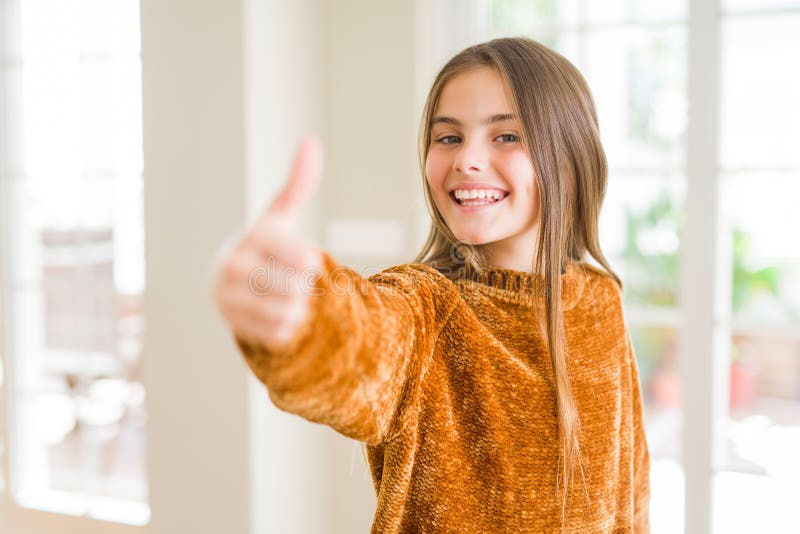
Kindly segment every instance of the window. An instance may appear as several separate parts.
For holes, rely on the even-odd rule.
[[[101,0],[67,3],[50,0],[6,0],[2,13],[2,103],[4,129],[0,178],[4,235],[0,239],[4,264],[5,325],[3,343],[4,378],[2,401],[8,417],[2,439],[9,469],[5,486],[18,506],[140,526],[149,520],[145,455],[146,416],[140,370],[143,327],[144,245],[139,8],[136,0]],[[103,532],[116,532],[109,524]]]
[[[726,258],[713,277],[726,282],[728,320],[714,326],[727,333],[725,376],[713,378],[726,385],[721,420],[705,420],[706,426],[719,429],[716,439],[724,444],[713,474],[713,531],[721,533],[770,530],[763,521],[783,527],[793,522],[787,496],[799,494],[800,466],[793,452],[800,448],[800,245],[794,234],[800,223],[796,201],[800,194],[800,157],[796,148],[800,139],[800,76],[787,59],[800,56],[800,1],[725,0],[713,22],[719,30],[719,103],[717,176],[719,223],[704,215],[716,211],[707,205],[702,213],[687,213],[687,131],[697,117],[690,115],[692,93],[688,84],[690,11],[687,1],[617,0],[599,3],[580,0],[476,0],[488,22],[483,38],[524,34],[558,50],[575,64],[585,76],[595,98],[604,146],[609,160],[609,185],[600,224],[603,249],[625,284],[625,306],[643,385],[647,433],[651,452],[651,525],[654,533],[683,532],[685,504],[684,442],[695,443],[695,435],[684,435],[683,380],[679,366],[681,326],[680,249],[687,215],[716,232],[713,239]],[[697,532],[707,529],[693,517],[687,517]],[[712,338],[712,327],[692,326]]]
[[[720,70],[721,84],[719,174],[720,206],[731,258],[730,391],[729,415],[719,428],[728,450],[714,476],[717,532],[744,532],[759,529],[779,531],[796,522],[788,496],[800,494],[800,463],[795,452],[800,448],[800,242],[795,235],[800,222],[796,199],[800,197],[800,156],[796,150],[800,139],[800,106],[796,103],[800,88],[800,73],[782,58],[800,57],[800,2],[723,0],[720,18]]]

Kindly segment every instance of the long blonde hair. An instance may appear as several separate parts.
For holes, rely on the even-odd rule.
[[[423,187],[432,222],[428,239],[413,262],[429,264],[448,273],[482,272],[488,261],[481,245],[471,245],[459,241],[448,228],[433,199],[425,173],[425,164],[431,143],[431,122],[444,86],[454,77],[468,70],[481,67],[492,67],[504,80],[512,98],[512,103],[522,126],[522,141],[531,158],[541,199],[539,234],[531,263],[532,273],[544,273],[544,324],[538,323],[540,314],[533,314],[534,325],[545,333],[555,381],[563,482],[562,520],[565,518],[566,497],[576,464],[582,465],[579,442],[580,420],[566,365],[567,350],[563,322],[561,276],[568,262],[582,261],[588,252],[622,288],[621,280],[611,269],[601,250],[598,237],[598,219],[607,184],[607,160],[600,141],[598,122],[592,96],[585,80],[576,67],[560,54],[531,39],[516,37],[495,39],[466,48],[446,63],[436,77],[427,98],[420,125],[419,148]]]

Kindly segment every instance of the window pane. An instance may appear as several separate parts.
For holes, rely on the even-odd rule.
[[[747,534],[755,532],[772,533],[795,533],[798,522],[796,514],[798,489],[795,482],[784,478],[780,479],[729,471],[714,473],[713,488],[714,500],[713,504],[714,534]]]
[[[629,168],[680,168],[685,162],[685,136],[687,120],[687,96],[686,73],[687,32],[682,26],[657,30],[647,30],[640,28],[618,29],[586,32],[586,66],[582,70],[592,90],[596,102],[602,139],[611,166]]]
[[[682,427],[681,404],[681,384],[678,367],[677,340],[677,332],[674,328],[641,326],[631,326],[631,336],[635,351],[645,408],[645,415],[650,453],[653,458],[669,458],[680,463],[681,457],[681,439]]]
[[[781,532],[790,524],[796,524],[796,497],[800,492],[800,460],[796,452],[800,449],[800,335],[797,330],[780,335],[772,335],[756,328],[748,330],[740,329],[733,334],[730,373],[730,415],[722,427],[726,438],[726,456],[722,470],[716,476],[715,516],[717,520],[716,533],[761,531]]]
[[[665,2],[656,0],[608,0],[604,2],[583,2],[579,0],[491,0],[491,18],[490,23],[499,33],[514,33],[522,29],[528,30],[547,26],[556,27],[562,30],[567,28],[575,29],[581,24],[590,26],[629,23],[674,22],[684,20],[687,15],[687,4],[685,0],[677,0]]]
[[[609,24],[625,22],[662,22],[683,20],[687,15],[687,0],[606,0],[602,2],[585,2],[587,23],[592,24]]]
[[[800,493],[800,466],[795,457],[800,444],[800,340],[798,336],[800,317],[800,242],[789,237],[800,223],[793,195],[800,193],[800,176],[796,173],[763,172],[724,176],[722,199],[727,231],[732,235],[733,277],[732,306],[736,324],[750,325],[734,329],[730,368],[730,414],[723,427],[727,443],[725,463],[714,481],[718,489],[714,510],[719,522],[717,532],[729,532],[728,526],[736,525],[747,530],[754,516],[768,518],[771,525],[787,525],[792,519],[786,496]],[[785,335],[771,334],[764,326],[777,323]],[[746,504],[747,514],[729,514],[721,510],[740,510]]]
[[[762,415],[760,425],[767,418],[775,424],[796,428],[795,432],[800,432],[800,331],[784,336],[768,335],[755,329],[737,329],[732,338],[730,406],[732,420],[741,421],[751,418],[750,423],[757,424],[753,416]],[[800,468],[800,458],[775,463],[778,459],[762,453],[760,457],[752,456],[750,468],[759,474],[777,474],[782,468]],[[793,442],[792,451],[800,450],[800,442]],[[750,469],[742,465],[746,472]],[[757,468],[755,464],[763,465]]]
[[[685,196],[685,178],[681,174],[630,175],[612,172],[600,219],[600,240],[605,252],[625,283],[624,298],[627,305],[655,307],[675,307],[677,303],[679,255],[679,238],[682,226],[683,203]]]
[[[579,6],[579,0],[491,0],[490,7],[490,25],[494,32],[509,34],[521,32],[526,33],[537,28],[549,26],[553,27],[576,26],[578,22]]]
[[[800,70],[789,65],[800,56],[800,13],[725,20],[722,26],[722,61],[721,140],[721,165],[725,170],[753,167],[800,167],[800,106],[797,99],[800,94]]]
[[[489,23],[487,39],[503,37],[514,35],[525,35],[559,52],[577,65],[580,61],[580,42],[578,28],[574,23],[575,16],[571,11],[563,12],[575,7],[571,2],[548,2],[540,3],[524,1],[492,0],[489,6]],[[555,12],[556,6],[561,11]]]
[[[760,323],[781,323],[800,324],[800,240],[795,237],[800,224],[800,211],[797,207],[797,200],[800,196],[800,170],[793,172],[756,172],[722,176],[721,200],[727,231],[731,237],[733,272],[732,303],[734,315],[737,319]]]
[[[638,367],[644,405],[645,428],[651,460],[651,498],[650,511],[653,534],[683,532],[684,498],[685,490],[681,446],[683,427],[681,388],[677,357],[677,331],[672,328],[643,326],[632,324],[630,330]]]
[[[20,56],[3,79],[9,143],[1,148],[9,153],[3,186],[7,203],[9,284],[5,291],[9,301],[9,368],[4,378],[10,386],[8,437],[15,447],[9,447],[10,491],[22,506],[136,524],[145,523],[149,516],[145,462],[145,412],[140,370],[143,331],[142,298],[145,283],[138,1],[126,0],[84,2],[77,6],[53,0],[30,0],[13,5],[19,14],[19,46],[8,47]]]
[[[800,7],[800,0],[722,0],[721,4],[724,11],[729,12],[756,10],[761,10],[787,8],[795,8]]]
[[[80,46],[83,54],[90,57],[138,57],[141,46],[138,21],[139,17],[139,2],[128,0],[83,0],[72,8],[79,11],[80,27]]]
[[[729,413],[720,426],[725,441],[724,456],[714,479],[714,509],[715,533],[787,530],[788,526],[797,524],[794,499],[800,491],[800,463],[795,452],[800,448],[800,265],[800,242],[795,237],[800,221],[796,198],[800,191],[800,157],[797,152],[800,112],[796,102],[800,89],[800,76],[781,59],[800,55],[799,13],[722,19],[722,78],[720,166],[726,171],[720,178],[720,198],[723,221],[720,243],[728,243],[732,271],[731,304],[733,320],[729,374]],[[768,9],[791,2],[727,0],[722,3],[726,10]]]

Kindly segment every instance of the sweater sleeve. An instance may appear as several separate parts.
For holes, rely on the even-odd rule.
[[[416,401],[420,377],[432,352],[439,333],[456,302],[457,289],[442,274],[423,264],[405,264],[390,268],[366,278],[349,268],[338,264],[328,253],[321,251],[323,258],[322,274],[315,280],[307,319],[290,341],[273,350],[236,336],[236,342],[252,372],[266,387],[273,403],[280,409],[300,416],[310,421],[327,425],[347,437],[372,444],[388,441],[399,432]]]
[[[633,422],[633,437],[634,485],[633,490],[634,530],[636,534],[650,534],[649,512],[650,492],[650,459],[648,445],[646,440],[643,413],[643,404],[637,362],[630,335],[628,334],[628,342],[631,371]]]

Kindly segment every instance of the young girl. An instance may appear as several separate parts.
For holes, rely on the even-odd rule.
[[[414,262],[395,266],[366,278],[338,263],[328,253],[298,241],[294,226],[321,173],[321,147],[314,138],[303,142],[286,188],[222,263],[215,287],[218,306],[230,325],[248,366],[265,385],[275,406],[365,443],[377,498],[372,532],[581,532],[649,532],[649,454],[644,432],[637,367],[621,304],[622,284],[600,251],[597,222],[606,187],[607,167],[593,102],[585,80],[568,60],[535,41],[510,37],[472,46],[453,57],[435,78],[421,121],[421,156],[423,186],[433,220],[429,238]],[[584,262],[590,255],[602,268]]]

